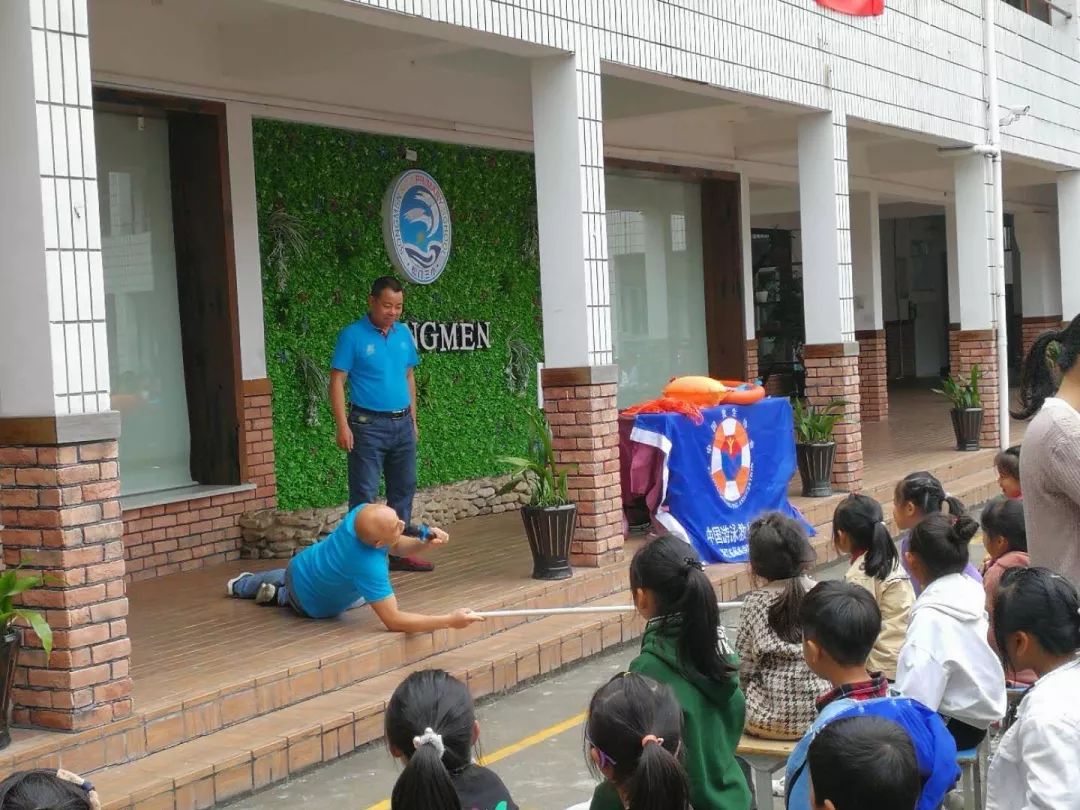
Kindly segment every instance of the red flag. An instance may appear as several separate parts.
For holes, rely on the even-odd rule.
[[[859,16],[874,16],[883,14],[884,10],[885,0],[817,0],[818,4],[835,11],[842,13]]]

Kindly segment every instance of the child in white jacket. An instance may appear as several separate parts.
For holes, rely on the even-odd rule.
[[[995,606],[995,637],[1004,658],[1011,669],[1033,669],[1039,678],[1022,699],[1015,724],[1003,736],[989,771],[987,810],[1062,810],[1080,807],[1080,677],[1080,663],[1076,658],[1080,643],[1080,596],[1068,580],[1044,568],[1016,569],[1005,572]]]
[[[1006,708],[1005,678],[1002,665],[987,642],[988,621],[985,611],[985,593],[978,583],[962,574],[969,561],[968,546],[979,526],[967,515],[954,518],[936,513],[925,518],[912,530],[907,557],[908,568],[924,588],[912,609],[909,627],[898,658],[896,686],[903,695],[915,699],[942,715],[960,750],[973,749],[983,740],[990,725],[1004,715]]]

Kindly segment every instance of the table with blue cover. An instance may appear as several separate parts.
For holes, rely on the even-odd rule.
[[[662,456],[660,494],[654,517],[662,527],[692,544],[704,562],[745,562],[748,558],[748,524],[765,512],[777,511],[798,519],[811,535],[813,529],[787,499],[788,485],[796,469],[792,408],[787,398],[767,398],[751,405],[722,405],[701,410],[705,420],[698,426],[691,418],[677,413],[637,414],[629,437],[633,443],[655,448]]]

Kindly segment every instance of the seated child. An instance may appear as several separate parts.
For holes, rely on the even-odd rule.
[[[971,749],[980,743],[990,725],[1003,717],[1006,709],[1005,679],[1000,661],[987,642],[988,624],[985,612],[985,596],[981,587],[963,573],[968,563],[969,544],[979,527],[970,517],[962,516],[954,520],[942,514],[930,514],[911,531],[907,562],[914,579],[925,587],[912,609],[909,629],[899,656],[896,686],[902,694],[915,699],[942,715],[960,750]]]
[[[995,606],[994,626],[998,645],[1009,669],[1032,669],[1039,677],[1020,703],[1016,721],[1002,737],[989,769],[987,810],[1035,810],[1039,808],[1076,808],[1080,799],[1080,662],[1080,597],[1070,581],[1044,568],[1013,568],[1004,575]]]
[[[805,574],[816,557],[804,530],[797,521],[778,513],[769,513],[753,522],[749,530],[749,557],[753,575],[769,584],[751,593],[744,600],[737,642],[741,665],[740,677],[746,698],[746,732],[759,737],[784,740],[799,740],[815,718],[815,698],[829,685],[810,672],[802,653],[802,634],[799,612],[807,591],[816,584]]]
[[[638,656],[629,664],[629,670],[648,676],[671,687],[681,707],[683,716],[684,764],[690,780],[691,801],[695,810],[727,810],[748,807],[751,799],[745,777],[734,755],[745,724],[745,700],[738,681],[738,661],[723,635],[715,591],[694,552],[681,538],[668,534],[655,539],[637,551],[630,565],[630,584],[636,608],[647,622]],[[610,781],[597,786],[590,810],[623,810],[622,800]]]
[[[67,771],[40,769],[13,773],[0,782],[0,810],[27,810],[39,808],[50,810],[100,810],[101,804],[97,793],[92,784],[76,774]]]
[[[994,462],[998,477],[998,483],[1005,498],[1018,500],[1022,497],[1020,481],[1020,446],[1013,446],[997,454]]]
[[[881,672],[888,680],[895,680],[897,658],[907,630],[910,610],[915,598],[909,577],[901,565],[896,547],[884,522],[881,507],[875,499],[865,495],[852,494],[837,506],[832,521],[834,545],[840,553],[850,556],[851,563],[844,580],[860,585],[871,594],[881,613],[881,630],[865,664],[871,672]]]
[[[894,494],[894,520],[901,533],[898,539],[900,550],[900,561],[909,577],[912,573],[907,563],[907,552],[909,548],[910,530],[928,515],[941,514],[944,507],[947,507],[949,515],[956,517],[967,513],[963,503],[957,499],[947,495],[940,481],[929,472],[922,471],[909,474],[897,484]],[[977,582],[981,582],[981,577],[977,569],[968,562],[963,572]],[[912,576],[912,585],[916,598],[924,586]]]
[[[585,731],[586,760],[592,770],[613,784],[626,807],[636,810],[690,810],[690,788],[687,775],[681,763],[682,747],[682,710],[671,689],[646,676],[634,673],[624,673],[616,676],[595,693],[590,703]]]
[[[411,673],[396,689],[387,705],[385,716],[385,735],[391,754],[406,763],[392,790],[391,810],[518,810],[507,788],[495,773],[475,763],[472,755],[479,736],[479,725],[475,719],[473,701],[465,684],[442,670],[425,670]]]
[[[880,717],[858,716],[835,721],[822,729],[809,747],[809,767],[812,786],[812,798],[809,806],[816,810],[913,810],[919,801],[922,785],[915,749],[907,732],[894,722]]]
[[[443,615],[426,615],[405,612],[399,609],[389,576],[388,554],[407,557],[429,547],[447,544],[449,537],[441,528],[407,527],[388,506],[377,504],[361,504],[349,512],[335,530],[323,540],[305,549],[290,560],[287,568],[254,573],[246,572],[227,581],[227,592],[231,597],[254,600],[259,604],[288,606],[299,616],[318,619],[334,617],[359,604],[368,603],[388,630],[411,633],[447,628],[463,628],[482,619],[465,608]]]
[[[935,808],[957,779],[956,747],[940,717],[908,701],[894,699],[889,703],[889,684],[879,673],[866,673],[866,661],[881,627],[881,618],[873,597],[858,585],[848,582],[821,582],[806,596],[799,615],[802,621],[802,645],[811,671],[828,679],[834,687],[818,699],[818,718],[787,760],[785,779],[787,806],[793,810],[807,810],[810,806],[810,780],[806,772],[807,754],[815,735],[853,707],[880,704],[875,711],[894,712],[913,733],[921,748],[926,748],[927,779],[926,806]]]
[[[996,598],[1002,577],[1007,570],[1017,567],[1026,568],[1030,565],[1027,543],[1023,506],[1021,500],[1008,500],[1004,497],[998,497],[983,509],[980,520],[983,531],[983,541],[988,557],[981,570],[985,595],[985,602],[989,623],[988,640],[992,648],[1000,655],[994,636],[994,612]],[[1035,681],[1035,673],[1029,670],[1018,673],[1007,671],[1007,679],[1013,683],[1029,685]]]

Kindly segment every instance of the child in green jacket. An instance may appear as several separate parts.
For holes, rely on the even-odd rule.
[[[684,725],[682,753],[691,788],[691,804],[694,810],[747,810],[751,804],[751,795],[735,755],[745,720],[745,699],[739,686],[737,658],[722,640],[716,594],[692,548],[677,536],[663,535],[639,550],[630,565],[630,582],[636,608],[647,622],[640,653],[628,667],[671,687],[682,709]],[[589,810],[623,810],[622,801],[609,783],[602,783],[595,791]]]

